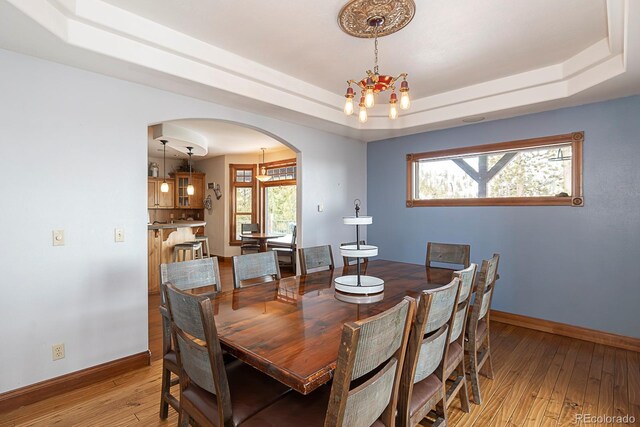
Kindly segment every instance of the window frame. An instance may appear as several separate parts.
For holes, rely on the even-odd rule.
[[[275,169],[287,166],[296,166],[296,178],[292,179],[260,182],[260,197],[261,209],[260,207],[261,223],[266,225],[266,199],[265,191],[267,187],[297,185],[297,158],[290,158],[292,159],[287,159],[263,163],[259,163],[259,170],[262,170],[263,166],[266,169]]]
[[[236,188],[251,188],[252,200],[252,206],[251,219],[252,223],[256,223],[258,216],[257,186],[256,181],[257,168],[255,164],[229,164],[230,178],[230,183],[229,187],[230,195],[230,203],[229,208],[230,212],[229,231],[229,246],[240,246],[242,242],[236,238],[236,214],[247,214],[236,212]],[[236,182],[235,178],[238,170],[252,170],[252,178],[250,183],[242,182]]]
[[[584,131],[564,134],[481,145],[419,153],[411,153],[406,155],[407,180],[406,185],[406,208],[433,206],[569,206],[580,207],[584,205],[583,186],[583,153]],[[468,198],[452,199],[418,199],[414,198],[415,175],[416,163],[421,160],[428,159],[444,159],[458,156],[502,152],[525,149],[571,144],[572,150],[571,157],[572,171],[572,197],[543,196],[539,197]]]

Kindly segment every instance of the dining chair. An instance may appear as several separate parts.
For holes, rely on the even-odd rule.
[[[297,253],[296,246],[297,230],[297,226],[293,224],[292,229],[292,234],[291,241],[287,243],[282,242],[278,242],[268,243],[268,248],[269,248],[276,252],[279,264],[283,266],[290,267],[295,275],[296,271],[296,261]],[[286,261],[280,262],[281,256]]]
[[[320,246],[299,249],[299,257],[301,272],[302,276],[309,273],[324,270],[334,270],[334,262],[330,245],[324,245]]]
[[[470,377],[474,402],[480,406],[482,402],[479,383],[479,373],[486,364],[485,374],[488,378],[493,379],[493,368],[491,358],[490,335],[490,309],[496,279],[500,254],[494,254],[490,260],[483,260],[481,270],[479,274],[474,301],[469,318],[467,329],[467,340],[465,351],[469,358]]]
[[[461,407],[464,412],[470,412],[464,355],[466,325],[467,323],[470,303],[477,265],[472,263],[468,268],[455,272],[454,277],[460,278],[460,289],[456,306],[449,327],[449,347],[444,366],[444,378],[451,381],[450,386],[445,383],[446,395],[445,405],[447,409],[453,400],[458,396],[461,403]]]
[[[470,264],[470,245],[464,244],[453,244],[443,243],[427,242],[426,267],[433,267],[432,263],[434,262],[444,264],[453,264],[468,268]]]
[[[343,256],[343,266],[346,267],[353,265],[355,265],[357,261],[357,258],[353,257],[351,257]],[[368,257],[361,257],[360,260],[361,264],[367,264],[368,262]],[[354,241],[352,242],[343,243],[339,246],[343,246],[352,245],[354,246],[358,243]],[[360,242],[359,242],[361,246],[366,244],[365,240],[360,240]]]
[[[344,323],[332,386],[325,385],[306,396],[293,392],[247,420],[241,427],[270,427],[293,426],[318,427],[324,426],[341,427],[361,427],[365,426],[390,427],[394,425],[398,386],[406,349],[406,345],[416,302],[410,296],[405,298],[388,310],[364,320]]]
[[[172,328],[173,337],[176,343],[178,365],[181,370],[180,381],[180,401],[179,426],[187,426],[191,419],[199,426],[231,427],[239,425],[250,416],[280,399],[290,391],[287,387],[250,366],[239,361],[225,365],[215,323],[212,304],[209,298],[184,292],[171,284],[162,284],[166,293]]]
[[[232,257],[233,271],[233,278],[234,288],[237,289],[273,280],[279,280],[281,276],[276,253],[271,251],[235,256]]]
[[[447,285],[431,290],[422,291],[417,306],[416,315],[409,338],[406,358],[401,377],[398,399],[397,425],[401,427],[416,426],[428,416],[433,417],[433,426],[447,425],[446,397],[444,367],[449,347],[449,330],[460,287],[460,279],[456,277]]]
[[[241,254],[255,253],[260,251],[260,245],[258,241],[254,239],[246,238],[241,238]],[[256,233],[260,232],[260,228],[259,224],[255,223],[248,224],[241,224],[241,235],[246,234],[252,233]]]
[[[160,264],[160,278],[161,284],[171,283],[180,290],[193,290],[213,287],[212,291],[202,295],[219,292],[221,288],[218,260],[214,257],[166,264]],[[168,415],[168,406],[171,405],[179,413],[179,401],[171,393],[171,387],[178,383],[179,375],[176,352],[172,345],[170,326],[170,317],[166,305],[166,295],[161,292],[161,304],[159,308],[162,322],[162,334],[163,363],[161,389],[160,414],[160,419],[166,419]],[[172,373],[176,378],[172,379]]]

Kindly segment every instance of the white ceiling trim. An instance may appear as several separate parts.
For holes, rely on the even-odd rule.
[[[414,100],[411,109],[395,121],[388,120],[385,109],[379,106],[370,111],[369,121],[364,125],[342,113],[343,96],[336,94],[156,23],[98,0],[7,0],[13,5],[66,43],[188,80],[355,129],[403,129],[427,125],[564,98],[594,86],[625,72],[627,32],[630,20],[628,0],[607,0],[608,36],[562,63]]]

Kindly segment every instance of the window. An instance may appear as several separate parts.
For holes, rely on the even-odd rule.
[[[231,219],[230,224],[230,245],[240,245],[241,224],[257,223],[257,212],[256,183],[254,178],[256,173],[256,166],[252,164],[230,164],[230,215]]]
[[[407,154],[407,207],[424,206],[556,205],[583,206],[582,185],[582,147],[584,135],[583,131],[569,134],[455,149],[413,154]]]
[[[296,174],[297,170],[295,158],[285,160],[267,163],[259,165],[260,168],[265,167],[267,175],[271,175],[272,179],[268,181],[261,183],[263,222],[265,232],[269,233],[284,234],[283,238],[274,240],[280,240],[290,243],[293,227],[296,223]]]

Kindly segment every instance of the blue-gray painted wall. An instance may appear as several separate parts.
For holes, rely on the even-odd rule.
[[[426,241],[470,243],[472,262],[480,262],[496,252],[501,254],[499,270],[500,276],[492,308],[509,312],[640,338],[640,96],[610,101],[374,142],[368,144],[368,213],[374,217],[374,224],[368,227],[368,241],[378,246],[380,258],[424,264]],[[405,207],[406,164],[405,154],[567,133],[584,130],[584,207]]]

